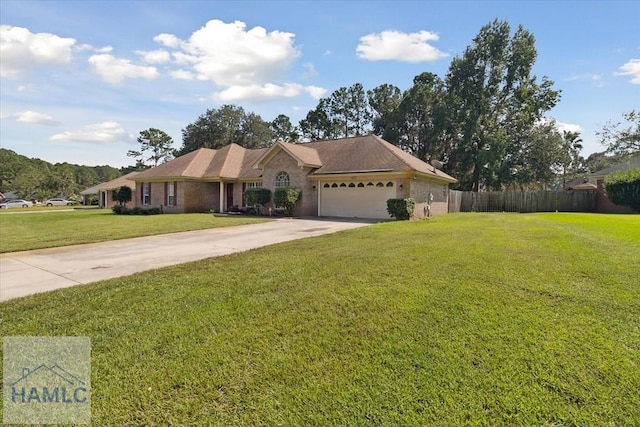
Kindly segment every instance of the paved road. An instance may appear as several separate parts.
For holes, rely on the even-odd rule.
[[[372,224],[375,220],[288,219],[284,218],[265,223],[168,234],[57,248],[0,254],[0,302],[36,293],[128,275],[138,272],[196,260],[239,252],[272,244],[308,237],[321,235]]]

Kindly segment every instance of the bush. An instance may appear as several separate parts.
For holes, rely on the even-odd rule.
[[[403,199],[387,199],[387,210],[390,216],[399,220],[406,220],[410,219],[413,215],[415,210],[415,200],[412,198],[407,198]]]
[[[115,205],[112,207],[112,211],[116,214],[126,214],[129,212],[122,212],[130,210],[125,206],[123,205]]]
[[[249,188],[245,191],[246,202],[248,206],[253,206],[257,212],[259,212],[259,208],[268,204],[271,200],[271,192],[269,189],[261,187],[255,187]]]
[[[162,210],[158,207],[154,207],[144,208],[137,206],[132,208],[128,208],[123,205],[116,205],[112,207],[112,211],[116,214],[123,215],[150,215],[161,214]]]
[[[630,207],[636,211],[640,211],[640,168],[636,168],[612,174],[606,177],[604,183],[607,196],[611,202],[616,204]]]
[[[274,202],[277,206],[285,208],[287,216],[292,216],[297,202],[301,200],[302,192],[299,188],[289,187],[284,187],[282,188],[277,188],[274,193]]]

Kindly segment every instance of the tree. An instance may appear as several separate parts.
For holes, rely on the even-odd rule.
[[[321,98],[315,110],[311,110],[299,124],[304,137],[312,140],[325,139],[330,139],[363,135],[370,131],[372,115],[369,108],[365,91],[359,82],[350,87],[342,87],[336,90],[327,98]]]
[[[513,168],[519,165],[509,164],[522,156],[521,143],[545,112],[553,107],[559,99],[559,92],[552,89],[553,82],[544,77],[539,83],[531,71],[537,55],[534,36],[520,26],[512,37],[509,23],[496,20],[483,27],[462,56],[454,58],[447,73],[448,104],[451,109],[449,122],[452,126],[448,133],[452,143],[451,169],[455,170],[461,188],[477,191],[482,187],[501,187],[509,184],[509,179],[515,176]],[[489,172],[493,174],[498,170],[490,184],[487,179]]]
[[[132,200],[132,191],[130,187],[126,186],[122,186],[112,190],[112,200],[118,202],[121,206]]]
[[[640,111],[633,110],[623,114],[623,119],[629,123],[626,127],[620,122],[614,124],[610,121],[606,123],[600,131],[596,132],[600,140],[600,143],[608,147],[607,150],[609,153],[620,154],[627,154],[640,152]]]
[[[398,132],[393,126],[396,121],[395,117],[399,105],[402,99],[402,95],[400,89],[393,85],[387,84],[383,84],[367,92],[369,106],[372,111],[372,132],[377,135],[390,142],[395,144],[398,140]]]
[[[283,114],[279,114],[270,124],[270,129],[272,133],[273,137],[276,141],[281,140],[285,142],[298,142],[299,136],[297,128],[294,126],[292,124],[289,117]]]
[[[329,98],[321,98],[315,109],[308,112],[305,118],[300,121],[299,125],[303,138],[310,140],[334,139],[338,137],[339,131],[335,123],[331,118],[330,106],[329,105]]]
[[[426,72],[415,77],[411,88],[404,93],[402,99],[396,109],[396,113],[392,119],[392,127],[397,133],[397,139],[393,142],[404,150],[425,161],[432,159],[445,159],[448,155],[446,128],[447,123],[446,92],[444,82],[434,74]]]
[[[182,131],[183,145],[176,155],[182,155],[200,148],[208,148],[217,149],[232,143],[249,148],[265,147],[271,144],[273,136],[268,123],[263,121],[259,115],[252,113],[247,114],[243,108],[235,105],[224,105],[218,109],[209,109],[194,122],[186,126]]]
[[[562,189],[566,188],[567,176],[572,176],[578,171],[584,160],[580,155],[580,151],[582,150],[582,140],[579,132],[574,132],[564,130],[562,136],[562,145],[560,163],[562,170],[562,176],[563,180],[562,185]]]
[[[155,128],[151,128],[140,132],[137,142],[141,145],[140,150],[129,150],[127,156],[139,159],[137,164],[143,164],[147,161],[151,161],[155,167],[160,161],[164,162],[172,158],[173,149],[172,145],[173,141],[171,137],[163,131]],[[150,156],[146,159],[143,158],[146,152],[150,152]]]

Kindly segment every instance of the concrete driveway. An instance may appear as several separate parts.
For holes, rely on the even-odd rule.
[[[41,292],[123,276],[143,271],[196,260],[239,252],[277,243],[336,232],[372,224],[375,220],[307,219],[294,219],[284,218],[265,223],[168,234],[65,247],[0,254],[0,302]]]

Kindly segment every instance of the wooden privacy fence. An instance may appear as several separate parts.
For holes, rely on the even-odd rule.
[[[449,212],[516,212],[520,213],[537,212],[594,212],[596,205],[596,191],[506,191],[484,192],[468,192],[449,190]]]

